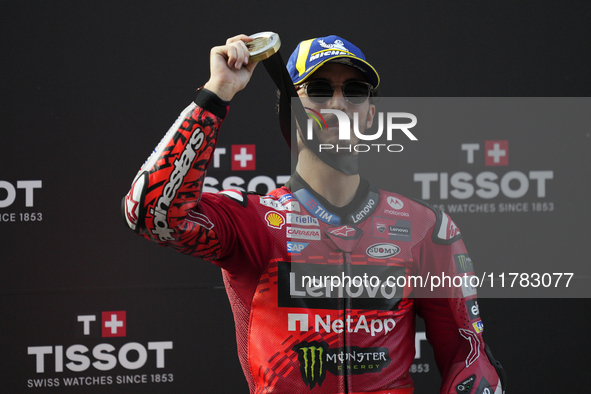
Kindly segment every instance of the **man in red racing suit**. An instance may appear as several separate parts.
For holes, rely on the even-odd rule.
[[[230,189],[217,193],[201,193],[205,173],[214,151],[219,128],[228,111],[228,103],[207,86],[199,91],[195,102],[185,109],[136,176],[122,205],[127,225],[138,234],[163,246],[212,262],[222,268],[223,278],[234,316],[239,359],[252,393],[413,393],[413,383],[409,372],[415,353],[415,313],[425,319],[428,340],[434,346],[436,362],[442,376],[441,393],[502,393],[501,369],[482,341],[483,326],[478,313],[475,291],[465,281],[474,271],[458,229],[448,215],[423,203],[392,193],[379,190],[361,178],[345,204],[334,204],[311,187],[304,175],[296,172],[286,185],[263,196]],[[243,51],[247,36],[237,36],[216,52],[234,73],[237,61],[231,50]],[[464,285],[432,287],[434,277],[441,278],[464,277]],[[237,67],[252,73],[254,66],[245,62]]]

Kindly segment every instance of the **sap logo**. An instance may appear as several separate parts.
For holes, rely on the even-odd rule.
[[[290,253],[301,253],[309,244],[309,243],[289,242],[287,242],[287,252]]]

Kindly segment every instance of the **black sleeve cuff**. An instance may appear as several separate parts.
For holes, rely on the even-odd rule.
[[[200,88],[198,92],[195,100],[194,101],[198,106],[210,112],[219,118],[224,119],[227,113],[229,106],[229,102],[225,101],[220,98],[214,93],[204,88]]]

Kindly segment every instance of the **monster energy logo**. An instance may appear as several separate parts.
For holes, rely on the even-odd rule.
[[[353,375],[379,372],[389,364],[391,360],[387,348],[381,347],[361,348],[353,346],[346,349],[342,348],[329,349],[328,344],[324,342],[311,341],[313,342],[302,342],[291,348],[298,353],[298,360],[300,364],[300,370],[303,381],[312,390],[316,384],[320,387],[324,380],[328,371],[333,375]]]
[[[471,260],[468,254],[458,254],[454,255],[454,257],[455,262],[458,273],[464,273],[473,271],[473,265]]]
[[[327,352],[329,346],[325,343],[315,342],[301,342],[292,349],[298,352],[298,359],[300,363],[300,371],[304,383],[312,389],[314,388],[316,384],[321,385],[326,375],[326,370],[324,364],[324,356]]]

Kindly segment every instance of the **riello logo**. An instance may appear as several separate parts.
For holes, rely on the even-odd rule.
[[[342,141],[351,141],[351,130],[360,141],[374,141],[380,138],[383,134],[385,129],[388,142],[393,140],[393,131],[400,130],[412,141],[418,140],[413,133],[409,130],[417,124],[417,120],[416,116],[410,113],[402,112],[380,112],[376,114],[378,122],[378,128],[375,134],[365,134],[360,131],[360,114],[354,111],[352,123],[348,115],[342,111],[334,109],[321,109],[320,112],[314,110],[306,107],[309,118],[307,121],[306,136],[306,140],[312,140],[314,131],[314,123],[322,130],[328,130],[329,125],[322,114],[331,114],[335,116],[330,119],[336,119],[336,124],[331,124],[330,127],[338,125],[338,139]],[[319,152],[333,150],[337,152],[343,151],[363,153],[372,151],[379,152],[402,152],[403,148],[402,144],[364,143],[345,145],[341,146],[332,144],[322,143],[319,146]],[[401,121],[395,122],[396,119],[407,119]]]
[[[35,373],[49,372],[51,368],[55,372],[64,372],[65,369],[76,372],[86,371],[91,367],[100,371],[109,371],[119,365],[128,370],[136,370],[141,368],[152,360],[151,365],[155,364],[156,368],[165,368],[166,351],[173,348],[173,341],[155,341],[147,342],[147,346],[137,342],[129,342],[117,347],[110,343],[100,343],[91,348],[83,344],[73,344],[69,346],[60,345],[50,346],[28,346],[27,351],[28,355],[35,357]],[[78,330],[85,336],[94,337],[99,333],[102,338],[127,337],[127,316],[126,311],[108,311],[100,313],[100,327],[98,327],[97,315],[78,315],[76,321]]]

